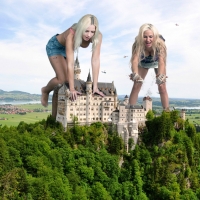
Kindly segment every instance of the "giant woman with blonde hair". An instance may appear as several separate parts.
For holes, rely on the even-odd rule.
[[[104,93],[100,92],[97,86],[100,64],[100,51],[102,39],[102,35],[99,30],[99,26],[97,18],[94,15],[88,14],[83,16],[80,20],[65,31],[63,33],[54,35],[48,42],[46,46],[46,49],[49,60],[55,72],[55,77],[50,80],[46,86],[41,89],[42,95],[41,99],[41,103],[44,107],[48,105],[48,97],[50,92],[57,86],[65,82],[69,82],[70,91],[71,97],[72,102],[77,99],[77,95],[82,94],[74,89],[74,51],[78,50],[79,47],[86,48],[92,43],[92,53],[91,60],[93,79],[93,93],[96,93],[104,97]]]
[[[137,101],[139,92],[141,88],[143,81],[145,78],[149,69],[152,68],[155,70],[156,76],[156,84],[158,85],[158,89],[160,96],[162,105],[164,110],[169,110],[169,104],[168,95],[166,87],[166,63],[167,51],[164,38],[159,34],[157,29],[151,24],[143,24],[140,28],[138,34],[132,47],[132,53],[131,62],[132,74],[130,74],[130,79],[134,82],[132,90],[130,96],[129,101],[130,105],[135,105]]]

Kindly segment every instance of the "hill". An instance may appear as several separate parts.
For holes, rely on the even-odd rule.
[[[26,92],[20,91],[4,91],[0,89],[0,101],[40,101],[41,95],[39,94],[31,94]],[[200,99],[193,99],[187,98],[189,99],[179,98],[169,98],[170,107],[200,107]],[[160,98],[155,97],[151,97],[153,102],[153,109],[161,109],[162,105],[161,104]],[[143,97],[139,97],[138,100],[138,104],[142,105],[143,101]],[[118,98],[119,100],[123,100],[126,95],[118,95]],[[53,99],[52,98],[52,95],[49,95],[49,100]]]
[[[0,89],[0,101],[40,101],[41,95],[39,94],[31,94],[26,92],[20,91],[5,91]],[[52,95],[50,95],[49,97],[51,100]]]
[[[169,98],[169,103],[171,108],[173,107],[177,108],[178,107],[188,107],[189,110],[189,107],[199,107],[200,110],[200,99],[181,98]],[[156,97],[151,97],[152,99],[153,105],[153,109],[159,108],[162,107],[161,101],[160,98]],[[142,105],[143,101],[143,97],[139,97],[138,100],[138,104]],[[123,100],[125,96],[126,95],[118,95],[118,98],[121,100]]]
[[[84,200],[90,199],[93,200],[130,200],[134,199],[141,200],[157,200],[161,199],[166,200],[172,199],[177,200],[196,200],[200,199],[200,178],[199,174],[200,164],[200,133],[196,133],[194,126],[180,119],[177,110],[169,113],[164,112],[160,117],[154,117],[147,121],[146,127],[140,127],[140,142],[136,145],[134,150],[129,149],[128,154],[125,150],[122,139],[117,134],[113,128],[99,122],[91,124],[90,126],[79,126],[75,121],[74,126],[64,131],[61,125],[49,117],[47,119],[40,122],[29,124],[22,122],[16,127],[0,127],[0,199],[29,199]],[[129,141],[130,146],[133,145],[133,141]]]

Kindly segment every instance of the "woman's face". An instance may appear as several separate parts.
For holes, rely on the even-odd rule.
[[[143,35],[144,44],[147,49],[152,47],[154,38],[154,35],[152,31],[150,30],[146,30]]]
[[[83,37],[82,35],[83,39],[83,40],[88,41],[94,36],[95,32],[96,29],[94,25],[90,25],[85,31],[84,33],[83,31]]]

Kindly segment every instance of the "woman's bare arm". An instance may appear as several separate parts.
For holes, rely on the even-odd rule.
[[[99,95],[104,96],[104,94],[98,90],[98,84],[97,86],[99,73],[100,65],[100,54],[102,39],[102,35],[100,32],[99,37],[99,41],[94,50],[92,54],[91,63],[92,67],[93,81],[93,94],[96,93],[101,94]]]

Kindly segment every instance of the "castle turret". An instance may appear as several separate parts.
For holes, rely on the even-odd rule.
[[[185,109],[182,109],[180,113],[182,119],[185,120]]]
[[[152,110],[152,99],[148,96],[146,97],[144,97],[143,100],[143,107],[145,110],[145,116],[149,110]]]
[[[91,99],[92,93],[92,81],[91,77],[90,72],[89,72],[86,83],[86,121],[87,125],[89,123],[91,119],[90,116],[89,107]]]
[[[126,95],[124,98],[124,102],[127,106],[129,102],[129,97]]]
[[[80,80],[80,75],[81,71],[78,59],[78,58],[77,56],[74,64],[74,79]]]

